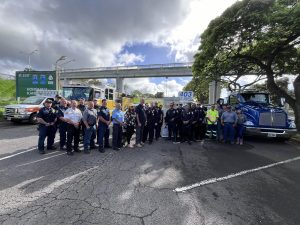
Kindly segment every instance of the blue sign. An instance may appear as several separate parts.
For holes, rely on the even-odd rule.
[[[46,85],[46,80],[47,82],[46,75],[40,75],[40,84],[45,85]]]
[[[32,84],[38,84],[38,75],[33,75],[32,78]]]

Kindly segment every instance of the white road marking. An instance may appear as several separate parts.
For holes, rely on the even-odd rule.
[[[201,181],[201,182],[193,184],[188,186],[177,188],[172,191],[176,192],[184,192],[195,188],[214,183],[218,183],[216,182],[227,180],[235,177],[244,175],[255,172],[261,170],[273,167],[284,164],[299,160],[300,160],[300,157],[296,157],[294,158],[282,161],[264,166],[253,169],[246,170],[236,173],[231,174],[227,176],[217,178],[213,178]]]
[[[37,147],[35,147],[24,151],[13,154],[2,158],[0,158],[0,161],[11,158],[18,155],[23,154],[27,152],[29,152],[37,149]],[[54,141],[54,144],[59,142],[60,141],[56,141],[55,143]]]
[[[38,162],[46,160],[52,158],[62,155],[65,155],[67,153],[65,152],[63,153],[62,153],[55,155],[51,156],[41,159],[27,163],[16,166],[17,167],[25,166],[28,165]]]

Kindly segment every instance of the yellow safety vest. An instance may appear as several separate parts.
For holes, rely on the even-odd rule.
[[[206,117],[210,119],[210,120],[207,120],[207,124],[212,124],[212,122],[210,121],[216,122],[219,116],[218,110],[217,112],[216,108],[215,110],[211,110],[211,109],[207,111],[207,113]]]

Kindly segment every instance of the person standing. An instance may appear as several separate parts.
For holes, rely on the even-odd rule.
[[[98,100],[96,99],[93,100],[94,104],[94,108],[97,112],[97,116],[98,114],[100,109],[100,105],[98,104]],[[98,131],[98,124],[96,124],[96,142],[98,145],[98,141],[99,139],[97,129]]]
[[[192,137],[192,121],[194,121],[194,117],[193,119],[194,113],[192,109],[191,109],[190,105],[188,105],[188,109],[183,109],[181,114],[181,118],[183,125],[183,133],[182,140],[180,141],[184,142],[187,141],[189,145],[190,143],[191,145]]]
[[[244,145],[243,144],[244,128],[244,124],[247,120],[245,113],[244,115],[241,109],[237,109],[236,111],[237,115],[237,121],[236,130],[237,138],[237,142],[236,144]]]
[[[143,131],[146,133],[142,136],[144,136],[143,141],[145,143],[149,134],[149,144],[151,144],[153,143],[154,135],[155,122],[156,114],[156,110],[154,106],[154,103],[150,103],[152,104],[146,109],[147,125],[147,129]]]
[[[104,153],[105,151],[104,147],[105,148],[110,148],[109,143],[109,126],[111,122],[110,113],[109,109],[107,107],[107,100],[105,99],[102,100],[102,105],[99,110],[98,115],[97,122],[98,120],[98,133],[99,141],[98,139],[99,147],[99,152]],[[103,138],[104,140],[104,146],[103,143]]]
[[[222,114],[221,121],[224,128],[224,132],[223,137],[225,142],[229,142],[232,144],[234,144],[234,135],[235,129],[237,122],[237,116],[236,112],[232,111],[231,107],[229,104],[227,107],[227,111],[226,111]]]
[[[184,110],[183,105],[184,104],[180,103],[177,109],[178,115],[177,119],[176,120],[177,124],[177,128],[179,136],[180,139],[178,140],[182,140],[184,135],[183,134],[183,123],[181,119],[181,117],[183,110]]]
[[[133,148],[133,145],[129,142],[131,142],[132,135],[134,134],[134,131],[136,123],[136,115],[135,110],[133,105],[130,105],[128,109],[125,114],[124,118],[126,129],[126,135],[127,145],[129,148]]]
[[[53,146],[54,142],[55,135],[56,129],[55,124],[57,120],[57,117],[52,107],[52,101],[51,99],[47,99],[44,104],[44,107],[40,109],[37,115],[37,120],[39,124],[39,133],[38,146],[38,150],[40,154],[44,154],[46,153],[44,149],[44,143],[47,136],[47,150],[53,150],[57,149]]]
[[[112,113],[113,129],[113,136],[112,145],[114,150],[118,151],[121,149],[122,145],[122,129],[124,125],[124,112],[122,112],[120,103],[116,103],[115,109],[114,109]]]
[[[163,122],[163,112],[161,107],[159,107],[157,102],[155,102],[155,111],[156,109],[155,118],[155,139],[158,140],[161,136],[161,129]]]
[[[64,114],[65,121],[68,123],[67,130],[67,154],[69,155],[73,155],[72,144],[73,140],[74,142],[74,151],[76,152],[80,152],[79,147],[80,124],[80,123],[82,119],[82,115],[81,111],[77,108],[77,102],[74,100],[72,100],[71,103],[71,108],[67,109]]]
[[[67,105],[67,101],[64,99],[62,99],[58,108],[57,115],[58,119],[57,124],[59,129],[60,139],[60,150],[66,150],[65,144],[66,146],[67,129],[68,123],[65,121],[64,116],[65,111],[68,109]]]
[[[95,108],[94,110],[94,102],[89,100],[87,109],[84,111],[82,120],[85,126],[84,145],[84,153],[89,154],[91,149],[95,148],[95,143],[94,139],[96,138],[96,132],[97,116],[97,112]]]
[[[209,137],[210,137],[211,135],[212,139],[216,139],[217,134],[216,132],[217,128],[218,112],[215,108],[215,105],[213,105],[210,107],[212,108],[207,111],[206,119],[207,117],[207,125],[208,123],[206,135]]]
[[[85,100],[84,98],[80,98],[79,101],[78,108],[81,112],[83,115],[83,113],[86,109]],[[80,126],[80,140],[84,141],[83,140],[85,129],[85,127],[83,122],[81,119]]]
[[[217,138],[218,142],[222,142],[223,140],[223,126],[221,120],[221,118],[223,114],[226,110],[226,105],[223,104],[223,105],[218,104],[217,110],[219,114],[217,125]]]
[[[172,135],[173,137],[173,144],[177,144],[177,121],[176,121],[179,115],[178,116],[178,112],[174,107],[174,103],[173,101],[170,105],[170,107],[167,111],[166,114],[165,121],[168,126],[169,140],[172,140]]]
[[[137,121],[136,128],[136,146],[138,147],[142,147],[142,145],[143,133],[146,122],[146,115],[144,107],[144,99],[142,99],[141,98],[140,103],[136,108],[135,110],[136,114],[136,123]]]

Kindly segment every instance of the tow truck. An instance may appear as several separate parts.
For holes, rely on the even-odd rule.
[[[255,135],[273,138],[277,138],[283,140],[291,139],[290,138],[297,133],[296,125],[293,120],[288,118],[288,114],[281,108],[273,105],[270,102],[270,97],[269,93],[265,92],[260,92],[253,90],[246,90],[242,92],[234,92],[229,95],[229,97],[224,101],[236,108],[240,108],[247,118],[247,120],[244,124],[246,128],[246,135]]]

